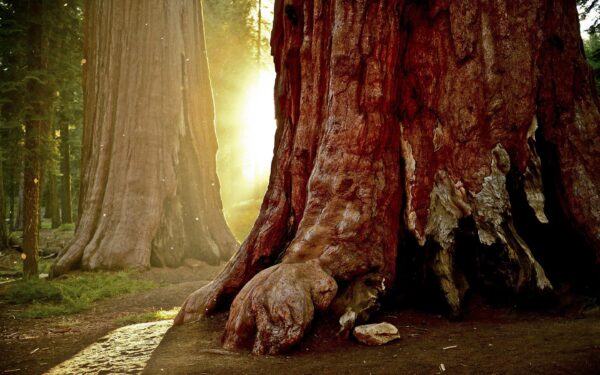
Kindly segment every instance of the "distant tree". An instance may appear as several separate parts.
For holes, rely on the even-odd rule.
[[[53,101],[50,119],[49,138],[50,143],[46,153],[46,193],[45,198],[46,217],[52,220],[52,227],[56,228],[62,223],[72,223],[71,169],[70,165],[71,155],[70,137],[71,133],[70,126],[79,131],[82,120],[82,99],[81,60],[83,56],[83,35],[82,24],[83,18],[82,5],[77,2],[71,3],[52,2],[45,8],[44,25],[48,38],[48,77],[53,90]]]
[[[52,89],[48,83],[47,68],[47,39],[43,29],[44,4],[43,0],[28,0],[20,3],[18,9],[26,12],[26,33],[27,47],[26,60],[28,76],[25,77],[27,94],[26,102],[29,109],[24,116],[25,133],[24,138],[24,157],[23,188],[24,193],[23,220],[23,236],[24,272],[25,276],[37,276],[38,270],[37,260],[39,247],[40,197],[44,159],[44,149],[47,145],[49,132]]]
[[[23,245],[26,256],[25,261],[26,274],[36,274],[34,262],[37,255],[37,242],[41,201],[41,188],[46,185],[46,212],[53,220],[53,227],[60,225],[60,212],[57,195],[59,174],[57,146],[60,138],[56,119],[77,114],[76,109],[69,112],[65,108],[72,109],[73,105],[59,106],[61,89],[77,94],[81,92],[80,66],[81,54],[81,8],[77,6],[78,2],[69,4],[55,1],[15,1],[5,0],[0,3],[0,60],[2,81],[0,85],[0,151],[4,168],[3,185],[9,198],[3,200],[8,208],[2,212],[2,221],[7,215],[11,228],[21,227],[19,216],[23,218]]]
[[[248,97],[248,89],[257,83],[258,74],[273,70],[269,41],[272,9],[267,6],[270,1],[262,1],[261,25],[259,37],[258,16],[259,0],[203,0],[205,19],[205,31],[211,78],[215,102],[217,131],[220,142],[217,162],[221,184],[221,194],[230,225],[240,239],[246,236],[250,229],[259,210],[262,196],[267,180],[240,188],[240,177],[245,172],[241,156],[248,140],[244,138],[244,121],[249,121],[241,116]],[[268,93],[264,99],[270,98]]]
[[[0,154],[0,250],[4,249],[9,247],[9,232],[6,220],[5,221],[6,216],[5,211],[6,207],[3,178],[3,164],[2,159]]]
[[[600,93],[600,37],[598,32],[593,32],[589,34],[589,38],[584,42],[584,48],[587,60],[593,69],[596,82],[597,92]]]
[[[52,269],[53,276],[59,275],[77,266],[87,269],[108,269],[157,266],[177,266],[188,256],[216,263],[230,257],[237,247],[237,243],[228,228],[223,216],[215,160],[217,150],[213,105],[205,46],[201,5],[200,0],[96,1],[85,2],[84,84],[85,100],[81,190],[80,197],[81,212],[74,239],[59,256]]]
[[[8,215],[8,230],[22,228],[22,221],[18,219],[22,213],[19,196],[22,191],[23,136],[24,132],[22,120],[27,107],[25,100],[26,95],[25,78],[27,74],[27,67],[25,59],[26,49],[26,24],[23,18],[26,14],[22,9],[24,2],[8,1],[0,1],[0,160],[3,164],[3,190],[5,194],[5,203],[7,207],[3,214]]]

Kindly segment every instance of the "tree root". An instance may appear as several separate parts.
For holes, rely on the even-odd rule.
[[[224,347],[228,349],[237,349],[253,341],[252,350],[253,354],[279,354],[299,342],[314,316],[315,309],[322,312],[328,308],[337,292],[337,285],[334,279],[321,268],[317,260],[304,263],[284,263],[276,265],[262,271],[246,284],[232,303],[229,318],[226,327],[224,339]]]

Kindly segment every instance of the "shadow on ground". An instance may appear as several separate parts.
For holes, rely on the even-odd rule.
[[[226,314],[219,314],[185,326],[170,328],[150,359],[144,371],[145,374],[373,374],[433,374],[445,372],[451,374],[600,374],[600,315],[596,314],[578,319],[554,317],[516,317],[512,313],[489,315],[467,318],[461,322],[449,322],[444,318],[413,312],[383,313],[377,319],[388,321],[399,327],[402,339],[382,347],[366,347],[353,341],[335,338],[335,324],[331,321],[321,321],[295,351],[287,355],[274,357],[253,356],[248,352],[229,352],[221,349],[220,340],[227,318]]]

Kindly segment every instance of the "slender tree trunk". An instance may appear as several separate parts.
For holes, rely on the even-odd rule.
[[[3,163],[0,156],[0,249],[4,249],[9,247],[9,233],[7,224],[6,205],[6,199],[4,187],[3,167]]]
[[[61,223],[59,203],[59,196],[58,191],[57,176],[49,170],[48,176],[49,192],[49,198],[47,210],[50,212],[51,226],[52,229],[55,229],[59,227]]]
[[[37,276],[38,270],[38,248],[40,213],[40,196],[42,172],[43,137],[47,136],[48,116],[48,98],[44,83],[32,78],[28,83],[29,103],[32,108],[25,122],[25,148],[23,190],[24,194],[23,207],[23,234],[24,274],[28,277]],[[28,4],[28,14],[31,21],[28,26],[27,36],[29,42],[28,61],[28,68],[33,71],[39,71],[44,70],[42,23],[41,25],[43,5],[42,0],[31,0]]]
[[[15,209],[16,210],[14,231],[15,230],[22,230],[23,228],[24,218],[23,219],[24,213],[23,215],[24,207],[24,192],[23,183],[19,183],[18,189],[18,193],[17,206]],[[20,180],[24,180],[24,178],[20,178]]]
[[[16,216],[15,214],[17,210],[17,205],[18,199],[16,199],[17,195],[17,192],[15,192],[14,185],[10,192],[9,203],[9,229],[14,230],[16,226]],[[19,185],[17,182],[17,186]]]
[[[85,109],[80,199],[82,210],[74,240],[58,258],[52,273],[58,275],[78,265],[86,269],[110,269],[156,265],[178,266],[185,257],[193,257],[213,263],[228,259],[238,246],[223,217],[215,159],[217,150],[212,97],[204,39],[201,1],[174,0],[130,1],[87,1],[85,5],[85,56],[84,75]]]
[[[44,132],[41,129],[44,125],[42,120],[30,120],[26,122],[25,147],[27,154],[24,161],[23,204],[23,253],[25,257],[24,262],[24,274],[29,277],[37,276],[38,270],[37,263],[38,263],[40,212],[41,160],[37,154],[40,146],[40,139]]]
[[[394,285],[397,251],[399,269],[425,269],[435,279],[451,315],[459,315],[465,292],[473,282],[492,295],[510,294],[545,295],[553,286],[513,221],[512,194],[523,193],[535,220],[545,223],[556,218],[545,215],[545,187],[555,189],[563,211],[586,236],[598,255],[600,235],[600,117],[592,77],[583,56],[575,0],[499,1],[337,1],[277,1],[271,45],[277,72],[275,99],[278,124],[270,184],[253,231],[221,274],[212,282],[189,296],[175,321],[176,325],[208,313],[234,296],[223,342],[228,349],[251,344],[255,353],[279,353],[299,341],[316,310],[333,309],[344,329],[351,328],[355,321],[366,318],[377,297]],[[408,262],[406,255],[410,238],[416,239],[419,262]],[[540,160],[537,149],[540,143],[553,152],[552,160]],[[555,183],[544,186],[542,172],[555,176]],[[519,182],[517,191],[509,191],[507,179]],[[468,237],[476,246],[461,245],[457,238]],[[465,272],[464,264],[474,264],[475,273]],[[564,252],[567,259],[576,252]]]
[[[61,214],[61,224],[68,224],[73,222],[72,214],[71,177],[70,154],[70,134],[68,122],[64,119],[62,119],[59,124],[60,132],[60,167],[61,175],[60,192]],[[69,100],[69,98],[65,96],[64,100]]]

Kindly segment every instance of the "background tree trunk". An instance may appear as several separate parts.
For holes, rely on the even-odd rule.
[[[7,207],[4,187],[3,170],[3,162],[0,154],[0,249],[4,249],[9,247],[9,232],[7,222],[6,207]]]
[[[24,218],[23,219],[24,213],[23,215],[24,203],[24,192],[23,185],[21,182],[18,187],[18,198],[17,200],[15,220],[14,230],[22,230],[23,228]]]
[[[61,223],[59,201],[57,178],[56,174],[52,171],[48,171],[49,198],[48,205],[46,209],[50,211],[51,227],[53,230],[59,227]]]
[[[61,214],[61,224],[68,224],[73,222],[72,209],[71,181],[70,150],[70,146],[69,123],[64,119],[59,119],[60,139],[60,169],[61,175],[60,192]],[[65,100],[69,100],[68,96]]]
[[[185,257],[193,257],[216,263],[231,256],[237,245],[223,218],[215,160],[217,145],[214,124],[213,105],[203,32],[203,24],[200,1],[115,1],[87,1],[85,5],[85,54],[84,77],[85,103],[81,191],[80,199],[82,210],[74,240],[59,257],[53,268],[53,274],[58,275],[77,265],[87,269],[110,269],[156,265],[178,266]]]
[[[560,223],[564,217],[588,239],[588,256],[600,252],[599,179],[600,148],[598,98],[582,50],[575,0],[514,2],[510,1],[277,1],[271,45],[277,72],[275,99],[278,124],[270,185],[252,232],[222,273],[211,283],[189,296],[174,323],[178,324],[208,313],[234,297],[225,334],[226,348],[252,344],[255,353],[277,353],[298,342],[316,310],[334,307],[344,329],[353,326],[355,319],[368,316],[361,307],[393,285],[399,241],[399,283],[408,280],[403,273],[422,270],[435,280],[451,315],[458,315],[468,286],[476,283],[484,293],[543,295],[552,291],[552,284],[519,230],[535,221]],[[550,189],[562,208],[551,215],[545,213],[545,191]],[[582,250],[562,248],[560,258],[570,258]],[[408,256],[410,239],[416,239],[416,257]],[[520,196],[529,207],[513,206]],[[512,217],[523,212],[518,227]]]
[[[43,138],[47,136],[47,132],[49,112],[49,94],[45,83],[38,79],[30,79],[27,85],[29,104],[32,109],[28,114],[25,123],[25,148],[23,184],[23,234],[24,274],[28,277],[37,277],[38,271],[38,263],[40,212],[40,194],[42,179],[43,151],[44,145]],[[43,54],[43,34],[41,21],[43,12],[43,0],[32,0],[27,3],[29,20],[27,35],[30,48],[27,55],[27,61],[28,69],[35,71],[42,71],[45,67],[45,60]]]

